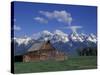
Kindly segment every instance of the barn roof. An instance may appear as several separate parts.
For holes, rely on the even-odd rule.
[[[14,51],[14,56],[20,55],[24,55],[25,53],[35,51],[40,50],[40,48],[47,42],[43,41],[36,41],[27,48],[23,48],[20,50],[16,50],[20,48],[15,48]],[[52,47],[54,48],[58,50],[56,47]],[[23,50],[22,51],[22,49],[23,49]]]
[[[44,42],[36,42],[38,43],[34,43],[28,50],[28,52],[35,51],[39,50],[41,47],[42,45],[43,47]]]

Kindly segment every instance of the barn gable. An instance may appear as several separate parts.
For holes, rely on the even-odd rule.
[[[55,49],[52,45],[49,40],[48,41],[44,43],[41,47],[42,50],[55,50]]]

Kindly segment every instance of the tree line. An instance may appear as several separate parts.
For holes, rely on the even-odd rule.
[[[83,48],[77,49],[77,51],[79,56],[97,56],[97,47],[85,47],[87,48]]]

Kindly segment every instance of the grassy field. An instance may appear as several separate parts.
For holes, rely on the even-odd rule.
[[[96,69],[97,67],[97,60],[95,56],[86,56],[88,57],[84,56],[82,57],[74,57],[67,59],[69,60],[61,61],[49,61],[51,60],[47,61],[35,62],[23,63],[25,62],[18,62],[14,63],[15,68],[14,69],[15,73],[28,73],[37,72],[41,72],[56,71],[61,71],[74,70],[89,69]]]

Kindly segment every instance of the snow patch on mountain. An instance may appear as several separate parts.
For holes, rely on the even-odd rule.
[[[51,39],[53,35],[52,33],[46,30],[45,30],[41,32],[40,33],[40,37],[36,40],[48,41],[46,40],[51,40]]]
[[[52,42],[63,42],[64,43],[69,41],[68,36],[67,34],[66,34],[60,30],[56,30],[55,29],[54,34],[52,38]]]
[[[85,40],[83,39],[82,39],[80,35],[76,33],[72,33],[70,36],[71,40],[77,42],[77,41],[82,42]]]
[[[97,41],[97,39],[95,35],[94,34],[90,34],[87,39],[87,41],[90,41],[96,43]]]
[[[29,43],[29,41],[33,40],[29,37],[25,37],[23,38],[14,38],[14,40],[19,44],[17,45],[25,44],[23,45],[28,45]]]

